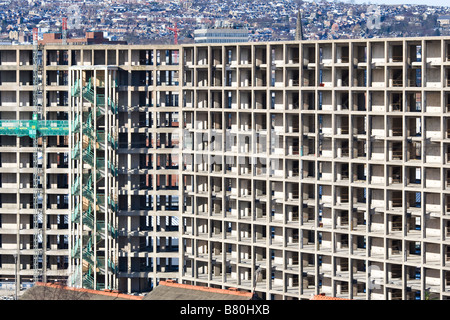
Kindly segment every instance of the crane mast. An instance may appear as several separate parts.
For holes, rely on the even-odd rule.
[[[43,270],[42,266],[44,263],[42,255],[42,248],[39,248],[39,242],[42,242],[42,231],[43,217],[43,204],[44,200],[42,187],[44,176],[43,177],[42,158],[40,163],[39,158],[43,157],[44,137],[41,137],[41,144],[40,146],[37,134],[33,139],[33,225],[33,246],[34,252],[33,263],[34,269],[33,278],[34,282],[40,281],[42,280]],[[38,29],[34,27],[33,32],[33,115],[33,120],[38,121],[42,119],[42,51],[38,43]],[[37,132],[37,127],[35,128]]]

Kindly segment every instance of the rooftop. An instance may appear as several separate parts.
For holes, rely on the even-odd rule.
[[[104,291],[69,287],[62,284],[54,283],[44,283],[38,282],[32,287],[26,290],[19,299],[22,300],[252,300],[252,292],[246,292],[235,289],[221,289],[183,284],[180,284],[169,280],[167,281],[160,281],[158,285],[148,294],[139,296],[124,294],[117,291],[105,290]]]
[[[116,291],[106,290],[104,291],[69,287],[61,284],[53,283],[45,283],[37,282],[34,286],[26,290],[19,299],[22,300],[142,300],[144,296],[137,296],[120,293]]]
[[[149,294],[145,296],[144,300],[252,300],[252,293],[248,292],[240,291],[236,289],[222,289],[207,287],[182,284],[170,281],[160,281],[158,286],[152,290]]]

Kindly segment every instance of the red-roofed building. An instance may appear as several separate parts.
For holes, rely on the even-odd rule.
[[[20,300],[142,300],[144,296],[138,296],[125,294],[114,290],[96,290],[70,287],[59,283],[46,283],[36,282],[34,286],[26,290],[20,298]]]
[[[127,44],[127,41],[112,41],[104,37],[103,32],[86,32],[85,37],[83,38],[68,38],[66,43],[71,44],[87,45],[94,44]],[[53,33],[43,33],[43,39],[37,42],[44,45],[49,44],[62,44],[62,33],[55,32]]]
[[[224,289],[178,283],[172,280],[160,281],[157,287],[154,288],[149,294],[145,296],[144,300],[251,300],[253,296],[251,292],[239,290],[235,288]]]
[[[251,292],[239,290],[235,288],[224,289],[177,283],[171,280],[161,281],[150,293],[137,296],[121,293],[115,290],[94,290],[90,289],[69,287],[60,283],[44,283],[38,282],[32,287],[26,290],[20,298],[20,300],[251,300],[253,296]]]

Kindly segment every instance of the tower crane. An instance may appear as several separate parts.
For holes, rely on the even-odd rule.
[[[67,19],[68,18],[64,17],[62,19],[62,44],[65,45],[67,44]]]
[[[175,21],[175,26],[173,27],[167,27],[167,29],[174,32],[174,44],[177,45],[178,43],[178,32],[182,30],[182,29],[177,28],[177,24]]]
[[[43,181],[43,173],[42,164],[39,166],[39,157],[43,156],[44,138],[42,138],[42,144],[40,147],[37,134],[33,139],[33,193],[33,226],[34,236],[33,240],[34,258],[33,257],[34,274],[33,278],[35,282],[39,281],[42,274],[41,268],[39,268],[39,261],[42,260],[42,251],[39,247],[39,240],[42,239],[42,231],[39,227],[39,223],[42,223],[43,215],[43,191],[42,187]],[[38,40],[38,29],[34,27],[33,32],[33,104],[34,108],[33,113],[33,121],[40,121],[42,117],[42,52],[39,47]]]

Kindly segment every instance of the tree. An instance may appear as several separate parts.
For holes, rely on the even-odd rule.
[[[88,293],[84,291],[75,290],[67,286],[63,283],[59,282],[54,284],[46,283],[40,283],[36,284],[31,288],[26,291],[21,298],[21,300],[89,300],[90,298]]]

